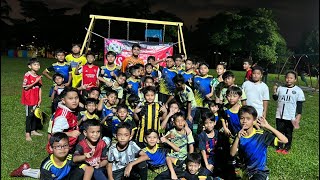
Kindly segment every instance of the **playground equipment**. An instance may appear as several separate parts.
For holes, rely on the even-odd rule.
[[[175,26],[177,26],[178,39],[178,43],[179,53],[184,52],[186,58],[187,56],[182,29],[183,23],[181,22],[174,22],[166,21],[152,20],[142,19],[130,18],[118,17],[108,16],[94,15],[90,15],[91,20],[84,40],[81,49],[80,54],[86,53],[90,48],[90,44],[94,26],[95,21],[99,19],[104,20],[108,20],[108,38],[110,38],[111,30],[111,21],[122,21],[127,22],[127,40],[129,40],[129,30],[130,22],[145,23],[145,41],[147,41],[149,36],[150,37],[154,37],[158,38],[160,42],[164,42],[165,29],[166,25]],[[158,24],[163,25],[163,30],[148,30],[148,24]]]

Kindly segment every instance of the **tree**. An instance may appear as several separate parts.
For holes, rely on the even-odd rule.
[[[304,46],[303,48],[306,53],[319,53],[319,30],[320,29],[316,28],[312,30],[308,35],[304,42]]]

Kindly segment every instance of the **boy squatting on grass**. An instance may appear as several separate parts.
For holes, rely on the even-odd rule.
[[[242,128],[238,133],[235,138],[232,147],[231,145],[230,155],[234,157],[238,151],[240,157],[244,158],[245,165],[246,169],[246,174],[250,180],[268,180],[269,171],[266,166],[267,156],[267,148],[269,145],[276,146],[280,143],[287,143],[288,139],[281,133],[270,125],[268,123],[264,117],[257,118],[257,112],[254,107],[250,106],[243,106],[239,111],[240,121]],[[261,129],[257,130],[253,127],[255,123],[258,123],[260,127],[267,129],[265,130]]]

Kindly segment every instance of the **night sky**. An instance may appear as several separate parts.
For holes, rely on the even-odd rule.
[[[184,20],[185,26],[189,27],[196,24],[198,18],[204,18],[213,16],[222,11],[235,9],[236,8],[269,8],[273,10],[277,23],[280,28],[280,32],[286,40],[289,47],[296,47],[301,40],[303,33],[308,32],[315,27],[319,27],[319,0],[246,0],[245,2],[241,0],[163,0],[151,0],[152,4],[151,9],[152,13],[158,10],[164,10],[177,15],[179,17]],[[80,3],[79,0],[45,0],[45,1],[51,9],[67,7],[73,8],[73,10],[68,11],[67,14],[79,13],[81,6],[85,4],[88,0],[82,0]],[[24,18],[20,13],[21,9],[18,0],[7,0],[8,4],[12,7],[11,17],[19,19]],[[99,0],[102,1],[109,1],[107,0]],[[88,18],[88,25],[89,23],[89,16]]]

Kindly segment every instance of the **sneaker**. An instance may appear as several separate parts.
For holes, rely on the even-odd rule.
[[[280,149],[276,150],[277,153],[281,154],[283,150],[284,149]]]
[[[25,162],[26,163],[24,163],[17,168],[18,169],[13,170],[10,174],[11,177],[23,177],[24,175],[22,173],[23,170],[26,170],[30,168],[30,165],[29,164]]]
[[[288,151],[284,149],[282,152],[282,154],[287,155],[288,153]]]

